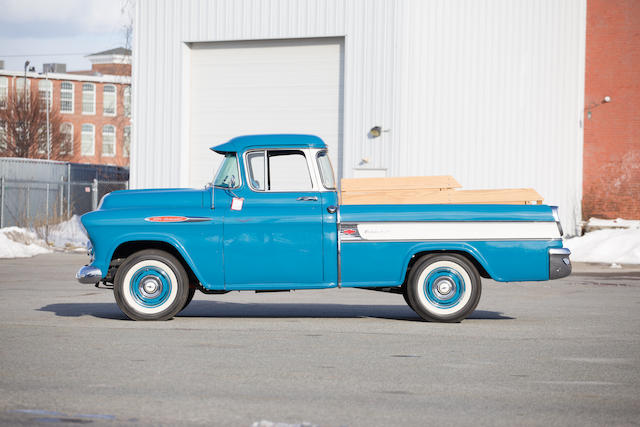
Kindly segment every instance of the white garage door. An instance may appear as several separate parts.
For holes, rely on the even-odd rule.
[[[208,149],[237,135],[270,133],[305,133],[318,135],[328,144],[334,169],[338,170],[338,153],[342,146],[342,136],[343,38],[338,38],[195,43],[191,45],[190,131],[189,156],[189,180],[191,186],[199,187],[211,181],[221,159]]]

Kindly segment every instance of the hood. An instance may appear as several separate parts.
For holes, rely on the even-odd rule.
[[[112,192],[103,197],[98,209],[103,210],[109,209],[130,208],[161,207],[165,206],[174,208],[187,207],[202,207],[204,195],[207,190],[189,189],[151,189],[147,190],[124,190]]]

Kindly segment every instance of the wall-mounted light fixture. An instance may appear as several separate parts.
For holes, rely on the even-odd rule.
[[[373,126],[368,133],[368,137],[371,139],[376,138],[380,136],[382,132],[382,130],[380,126]]]
[[[390,132],[390,129],[384,129],[384,130],[379,126],[373,126],[369,131],[367,135],[369,139],[373,139],[381,136],[381,133],[385,132]]]
[[[591,104],[585,107],[585,109],[587,112],[587,119],[591,120],[592,116],[592,110],[604,104],[609,103],[612,101],[611,97],[609,96],[604,96],[604,98],[599,102],[594,102]]]

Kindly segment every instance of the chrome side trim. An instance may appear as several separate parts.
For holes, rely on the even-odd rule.
[[[561,236],[563,236],[563,229],[560,220],[559,215],[558,206],[551,206],[553,216],[557,225],[560,235]]]
[[[188,223],[199,222],[212,221],[212,218],[208,217],[187,217],[168,215],[156,215],[158,216],[148,217],[143,220],[148,222],[161,223]],[[163,217],[167,219],[155,219],[158,218],[163,218]]]
[[[530,221],[509,222],[495,221],[469,221],[461,222],[439,221],[382,221],[380,222],[348,222],[342,223],[339,232],[344,242],[351,241],[407,241],[438,240],[552,240],[560,238],[557,226],[553,221],[538,222]]]
[[[568,256],[572,253],[571,252],[568,248],[553,248],[549,249],[549,255],[563,255]]]
[[[207,217],[187,217],[189,218],[185,221],[183,222],[202,222],[211,221],[214,219]]]
[[[350,240],[344,239],[344,243],[403,243],[407,242],[411,243],[420,242],[496,242],[503,241],[507,242],[520,241],[544,241],[548,242],[561,241],[563,240],[559,238],[478,238],[480,239],[474,238],[458,238],[444,239],[440,238],[436,239],[428,239],[425,238],[421,239],[383,240],[378,239],[364,240],[366,239],[356,240]]]
[[[342,225],[342,223],[338,225],[339,237],[344,241],[363,241],[363,239],[358,231],[357,224],[346,223]]]
[[[93,266],[86,265],[81,267],[76,274],[76,278],[80,283],[85,284],[94,284],[99,283],[102,278],[102,274],[101,270]]]

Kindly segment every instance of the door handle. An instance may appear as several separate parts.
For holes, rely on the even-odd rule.
[[[318,197],[316,196],[302,196],[295,199],[298,201],[318,201]]]

